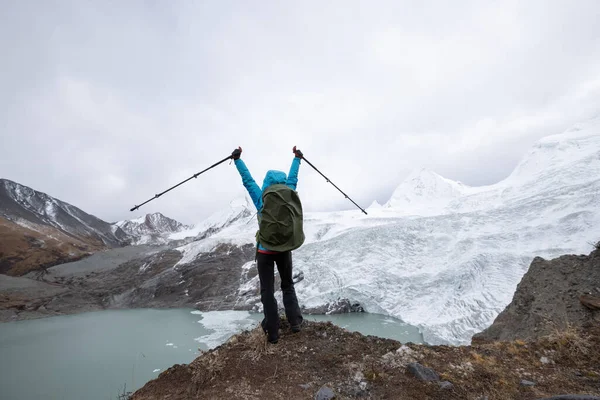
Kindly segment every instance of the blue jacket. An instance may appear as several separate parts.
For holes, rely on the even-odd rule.
[[[241,159],[234,160],[236,167],[242,178],[242,183],[247,190],[258,212],[259,216],[263,207],[262,193],[263,193],[265,189],[274,184],[284,184],[294,190],[296,190],[298,179],[298,175],[301,158],[294,157],[288,176],[284,172],[275,170],[270,170],[267,172],[263,182],[262,188],[260,188],[253,178],[245,164]],[[259,250],[268,250],[263,247],[259,245]]]

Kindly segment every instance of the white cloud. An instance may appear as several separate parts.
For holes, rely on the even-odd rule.
[[[245,192],[233,165],[222,165],[141,208],[136,214],[127,210],[228,155],[238,144],[244,148],[243,156],[259,184],[268,168],[287,171],[292,158],[291,147],[297,144],[315,165],[361,205],[368,206],[374,198],[383,203],[410,169],[424,167],[469,184],[486,184],[505,178],[536,138],[555,133],[600,112],[600,50],[599,5],[596,1],[419,2],[379,1],[366,7],[364,2],[226,4],[191,2],[150,3],[131,1],[116,9],[105,3],[43,2],[32,8],[19,2],[4,6],[0,18],[0,42],[5,52],[0,83],[1,175],[56,196],[106,220],[118,220],[157,210],[188,223],[194,223]],[[302,165],[299,187],[306,209],[352,208],[351,204],[310,167]]]

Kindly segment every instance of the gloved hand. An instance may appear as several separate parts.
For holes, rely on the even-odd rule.
[[[293,150],[293,154],[294,153],[296,157],[301,158],[303,158],[303,154],[300,150],[295,147],[297,146],[294,146]]]
[[[240,158],[242,152],[242,148],[240,147],[239,147],[233,151],[231,157],[234,160],[236,160]]]

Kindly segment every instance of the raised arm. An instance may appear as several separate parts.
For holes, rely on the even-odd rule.
[[[242,178],[242,182],[244,186],[247,190],[255,206],[259,211],[262,206],[262,193],[260,187],[256,183],[245,164],[240,158],[241,154],[241,147],[235,150],[232,154],[236,167]]]
[[[294,190],[296,190],[298,179],[298,174],[301,161],[303,155],[301,151],[296,149],[294,145],[293,151],[295,155],[287,178],[286,185]]]

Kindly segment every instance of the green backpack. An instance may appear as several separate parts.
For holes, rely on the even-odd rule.
[[[304,243],[305,237],[303,230],[303,216],[302,205],[297,192],[284,184],[276,184],[268,187],[262,194],[263,200],[263,206],[259,220],[259,230],[257,233],[257,242],[267,249],[278,252],[292,251],[298,248]]]

